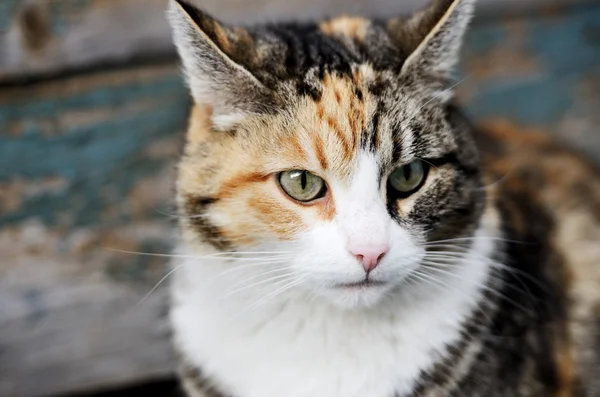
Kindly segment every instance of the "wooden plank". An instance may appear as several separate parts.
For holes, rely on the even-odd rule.
[[[165,316],[164,290],[159,289],[137,307],[143,297],[165,273],[165,258],[123,254],[114,249],[160,253],[170,253],[173,219],[160,212],[171,212],[170,200],[173,178],[172,162],[177,155],[189,105],[177,65],[168,65],[100,73],[37,85],[0,91],[0,294],[0,395],[26,397],[50,395],[134,382],[151,377],[169,376],[172,368]]]
[[[66,69],[81,68],[99,63],[112,62],[123,62],[140,56],[152,57],[167,53],[172,54],[170,34],[164,16],[166,0],[8,0],[8,5],[4,5],[10,12],[10,21],[4,20],[4,26],[0,25],[0,81],[6,81],[22,76],[59,72]]]
[[[164,17],[167,0],[4,0],[0,5],[0,82],[20,78],[83,68],[100,63],[118,63],[140,58],[151,58],[174,55],[169,28]],[[288,0],[197,0],[198,4],[224,20],[246,24],[268,20],[303,20],[342,13],[379,16],[402,14],[425,4],[428,0],[328,0],[307,0],[296,2]],[[556,9],[559,5],[580,3],[589,0],[556,0],[549,6],[546,0],[480,0],[479,15],[502,12],[517,9],[544,7]]]
[[[171,245],[172,223],[170,201],[173,176],[172,162],[177,156],[189,103],[176,64],[169,64],[84,74],[80,76],[0,90],[0,289],[0,396],[37,397],[111,386],[172,374],[172,360],[165,323],[164,290],[160,289],[140,306],[136,305],[165,273],[163,258],[127,255],[110,249],[166,253]],[[460,97],[479,123],[509,123],[515,128],[536,129],[550,132],[593,156],[600,164],[600,138],[596,131],[600,121],[600,5],[572,8],[568,14],[546,14],[497,20],[476,26],[468,35],[461,75],[469,77],[458,86]]]

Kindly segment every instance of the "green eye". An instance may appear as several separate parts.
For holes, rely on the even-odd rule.
[[[293,170],[289,171],[286,171],[279,174],[279,183],[286,194],[297,201],[304,202],[309,202],[317,199],[323,197],[326,191],[326,185],[323,179],[305,170]]]
[[[428,172],[427,164],[420,160],[416,160],[408,164],[398,168],[392,172],[388,180],[391,187],[403,197],[407,197],[418,190],[424,182]]]

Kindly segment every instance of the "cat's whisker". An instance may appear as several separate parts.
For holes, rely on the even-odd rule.
[[[164,282],[173,274],[185,266],[189,265],[192,261],[190,260],[176,266],[165,274],[145,296],[136,304],[135,308],[137,308],[143,304],[151,295],[151,294],[155,292],[158,287]]]
[[[192,256],[188,255],[169,254],[142,252],[126,250],[108,247],[104,247],[104,249],[111,251],[120,253],[137,255],[157,257],[172,258],[192,258]]]
[[[301,283],[308,279],[307,277],[301,277],[296,277],[293,281],[283,286],[268,294],[254,303],[254,304],[249,307],[248,310],[252,310],[266,303],[270,300],[282,294],[288,290]]]
[[[434,251],[432,252],[427,252],[424,256],[424,260],[433,259],[446,261],[448,264],[471,263],[483,263],[491,265],[495,267],[505,267],[508,269],[512,269],[492,258],[482,255],[476,253],[471,251],[462,252],[442,251]]]
[[[499,272],[497,268],[493,268],[493,271],[489,273],[489,277],[501,281],[503,286],[513,291],[526,295],[533,301],[539,300],[534,298],[532,293],[525,283],[521,280],[517,278],[519,284],[523,287],[522,289],[510,283],[507,283],[505,277]],[[448,271],[454,264],[452,263],[429,261],[426,265],[432,265],[438,270]],[[473,263],[476,263],[480,261],[474,260]],[[432,267],[425,266],[430,269]]]
[[[235,288],[241,285],[245,284],[258,278],[264,277],[266,275],[274,273],[286,271],[286,272],[290,273],[290,269],[283,267],[279,267],[274,269],[270,269],[261,273],[252,275],[252,276],[240,280],[229,286],[229,288]],[[215,281],[215,280],[228,274],[232,274],[236,270],[243,270],[246,268],[236,268],[234,269],[230,269],[224,272],[220,273],[213,279],[210,281]],[[272,265],[271,263],[267,265]]]
[[[471,297],[459,288],[452,288],[441,280],[430,274],[427,274],[421,271],[416,271],[411,274],[415,277],[420,278],[422,282],[429,283],[435,287],[441,288],[451,293],[457,293],[461,295],[466,298],[470,298]],[[482,312],[486,319],[491,322],[493,320],[485,313],[485,309]],[[477,302],[476,304],[481,310],[481,302]],[[473,284],[474,286],[479,288],[478,284]]]
[[[125,253],[130,253],[143,255],[176,258],[184,258],[189,259],[184,262],[175,266],[162,277],[156,284],[140,301],[135,307],[138,307],[151,296],[152,293],[174,273],[184,267],[190,265],[197,260],[210,257],[213,258],[226,253],[219,253],[202,257],[158,254],[148,253],[130,252],[126,251]],[[264,257],[262,258],[236,258],[234,259],[243,261],[256,259],[260,263],[241,264],[219,274],[215,279],[228,273],[242,269],[247,269],[248,267],[267,266],[277,264],[281,264],[281,258],[274,258]],[[260,277],[273,272],[286,270],[281,268],[280,268],[267,272],[263,273],[255,277]],[[247,252],[245,253],[258,254],[262,254],[259,252]],[[236,252],[236,254],[240,254],[240,252]]]
[[[511,267],[500,262],[493,261],[491,263],[493,267],[504,272],[518,280],[522,285],[524,285],[521,277],[527,280],[532,283],[538,288],[539,288],[546,293],[550,293],[550,286],[536,278],[532,275],[522,270]]]
[[[496,236],[473,236],[471,237],[466,237],[454,238],[450,239],[436,240],[424,243],[425,246],[432,244],[439,243],[462,242],[463,241],[482,241],[488,240],[505,242],[516,243],[520,243],[525,244],[525,242],[509,239],[504,238]]]
[[[230,290],[225,294],[219,297],[218,299],[222,300],[230,297],[235,294],[248,289],[283,278],[289,277],[293,277],[295,275],[291,272],[289,272],[284,274],[275,276],[265,279],[260,280],[260,281],[242,286],[242,287]]]
[[[430,255],[441,253],[445,253],[463,255],[468,255],[471,250],[470,246],[457,245],[453,244],[441,244],[439,245],[433,245],[426,247],[425,255]]]
[[[414,158],[421,161],[422,161],[427,164],[431,167],[436,168],[434,169],[439,169],[439,167],[429,161],[428,161],[425,159],[417,157]]]
[[[163,215],[174,218],[181,218],[182,216],[176,213],[172,214],[173,213],[168,213],[154,206],[152,206],[152,209],[158,213],[162,215]]]
[[[475,255],[477,258],[470,258],[461,254],[446,253],[440,256],[432,255],[426,255],[425,259],[428,260],[444,261],[439,264],[450,265],[456,265],[462,263],[476,263],[480,262],[488,264],[498,271],[502,271],[515,278],[523,288],[527,294],[532,295],[531,291],[527,286],[523,279],[525,279],[532,283],[546,293],[549,292],[549,286],[541,282],[531,275],[523,271],[511,267],[485,256]],[[511,289],[520,290],[515,286],[509,284]]]
[[[492,258],[470,251],[466,253],[448,252],[435,251],[434,253],[427,252],[424,258],[442,260],[446,260],[454,263],[479,261],[483,261],[493,266],[494,268],[502,270],[508,273],[517,279],[522,286],[527,290],[529,290],[526,286],[524,282],[520,277],[526,279],[545,292],[549,291],[549,286],[537,279],[527,272],[521,270],[507,265]],[[476,258],[469,258],[469,256],[473,256]]]
[[[279,289],[279,288],[301,278],[296,274],[290,273],[286,275],[289,277],[282,277],[277,279],[273,281],[268,284],[262,286],[261,289],[255,290],[252,292],[253,296],[256,296],[258,301],[259,300]],[[247,309],[249,306],[243,306]]]
[[[504,182],[504,181],[513,170],[511,170],[507,172],[502,176],[495,181],[488,184],[487,185],[483,185],[474,189],[476,191],[486,191]]]
[[[435,271],[446,276],[470,283],[474,286],[483,290],[487,291],[512,304],[518,308],[531,317],[535,316],[535,313],[528,308],[524,306],[495,289],[489,286],[484,283],[477,283],[470,279],[461,276],[453,272],[447,271],[438,267],[438,264],[434,262],[430,263],[423,263],[424,268],[431,271]]]
[[[284,262],[277,260],[271,261],[266,261],[255,263],[248,263],[236,264],[230,267],[229,266],[224,270],[213,276],[210,280],[212,282],[216,281],[221,278],[234,273],[243,271],[251,268],[253,269],[262,267],[266,268],[270,268],[274,266],[281,266],[276,269],[284,269]]]
[[[261,257],[256,259],[263,259],[265,254],[274,257],[284,256],[287,254],[293,254],[293,252],[285,252],[277,251],[267,252],[269,251],[262,252],[258,251],[240,252],[233,251],[231,252],[222,252],[198,256],[194,255],[168,254],[145,252],[125,250],[107,247],[105,249],[116,252],[128,254],[147,256],[171,258],[176,259],[176,258],[189,259],[203,259],[216,258],[242,260],[250,260],[254,258],[247,258],[239,257],[240,255],[245,256],[253,255]]]
[[[434,251],[432,252],[427,252],[424,256],[424,258],[431,258],[446,259],[455,262],[465,259],[466,260],[470,258],[468,253],[462,252],[439,251]]]

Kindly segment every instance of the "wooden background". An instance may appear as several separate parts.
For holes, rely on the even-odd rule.
[[[172,357],[169,349],[164,288],[159,288],[139,306],[139,302],[166,273],[165,259],[123,254],[117,250],[168,253],[173,241],[173,210],[170,200],[173,178],[173,162],[179,151],[189,103],[179,72],[164,14],[166,0],[0,0],[0,396],[36,397],[101,389],[172,375]],[[509,0],[483,0],[466,44],[458,95],[477,121],[526,131],[542,130],[578,148],[600,162],[600,9],[599,1]],[[368,15],[394,15],[423,4],[425,0],[204,0],[198,2],[223,20],[249,22],[283,19],[304,19],[343,12]]]

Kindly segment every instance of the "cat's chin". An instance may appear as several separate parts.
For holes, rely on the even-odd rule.
[[[366,284],[360,283],[355,283],[351,284],[339,284],[320,291],[320,294],[334,305],[340,308],[349,310],[363,308],[370,308],[378,305],[392,288],[391,284],[385,283],[370,283]]]

